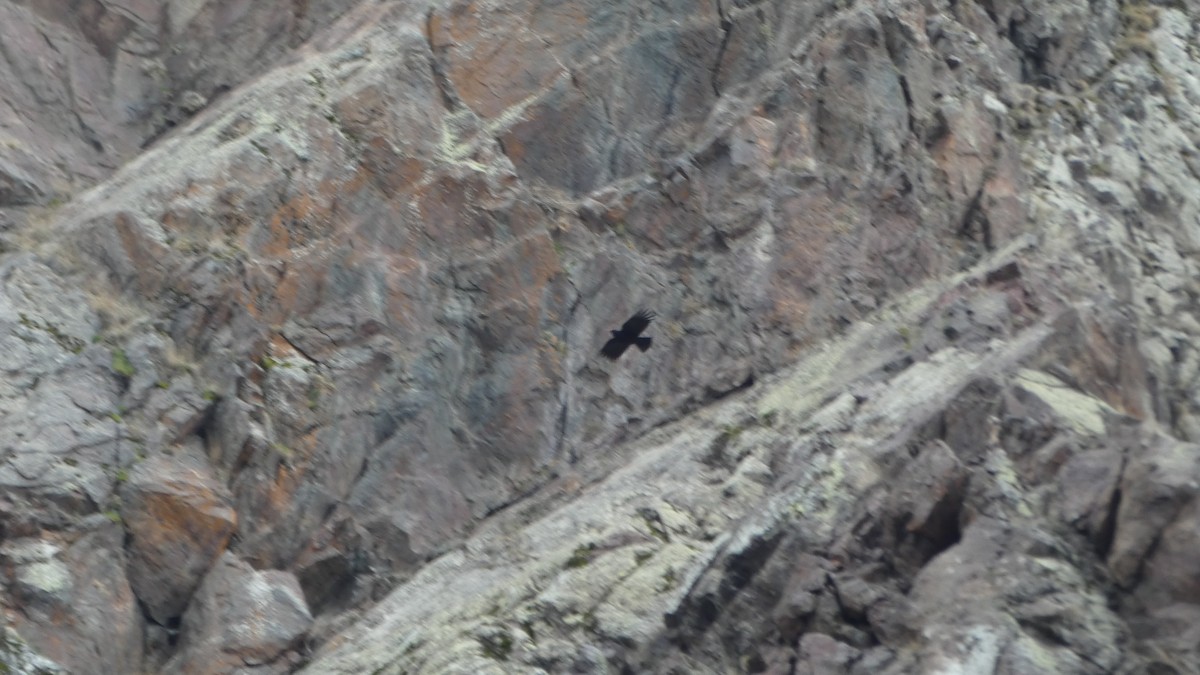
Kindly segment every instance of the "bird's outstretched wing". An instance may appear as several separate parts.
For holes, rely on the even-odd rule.
[[[613,337],[605,343],[600,352],[602,355],[611,360],[615,360],[621,356],[632,343],[632,342],[621,337]]]
[[[637,336],[648,327],[650,323],[656,316],[654,312],[645,310],[640,310],[624,323],[620,331],[624,334],[631,340]]]

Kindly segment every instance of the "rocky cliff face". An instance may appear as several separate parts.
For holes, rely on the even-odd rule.
[[[17,2],[0,0],[0,136],[0,363],[0,568],[7,625],[0,661],[17,672],[356,673],[378,672],[1197,673],[1200,614],[1200,370],[1197,253],[1200,249],[1200,31],[1190,4],[1037,1],[485,2]],[[612,364],[596,357],[608,331],[641,306],[656,310],[655,347]]]

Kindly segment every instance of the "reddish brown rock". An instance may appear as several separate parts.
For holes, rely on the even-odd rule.
[[[133,468],[122,491],[123,504],[121,513],[130,537],[130,575],[135,592],[151,618],[163,625],[180,616],[203,576],[224,550],[238,522],[228,490],[216,479],[207,463],[188,449],[176,448],[174,454],[150,457]]]

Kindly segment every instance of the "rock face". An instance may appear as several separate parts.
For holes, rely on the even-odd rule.
[[[1182,8],[1110,0],[639,2],[19,2],[0,5],[0,332],[0,563],[9,628],[0,658],[9,669],[81,672],[679,672],[866,673],[1195,672],[1200,504],[1200,279],[1199,35]],[[657,311],[654,348],[609,365],[595,354],[613,326],[642,306]]]
[[[4,46],[0,67],[0,138],[6,151],[0,162],[0,207],[48,205],[107,176],[157,136],[186,120],[222,93],[242,83],[290,51],[342,11],[343,3],[275,1],[248,3],[214,0],[194,2],[117,2],[90,0],[81,3],[56,0],[49,2],[6,1],[0,5],[0,41]]]

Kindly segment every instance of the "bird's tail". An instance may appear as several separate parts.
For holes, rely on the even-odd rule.
[[[636,345],[641,351],[645,352],[651,347],[652,339],[651,337],[640,337],[636,339]]]

